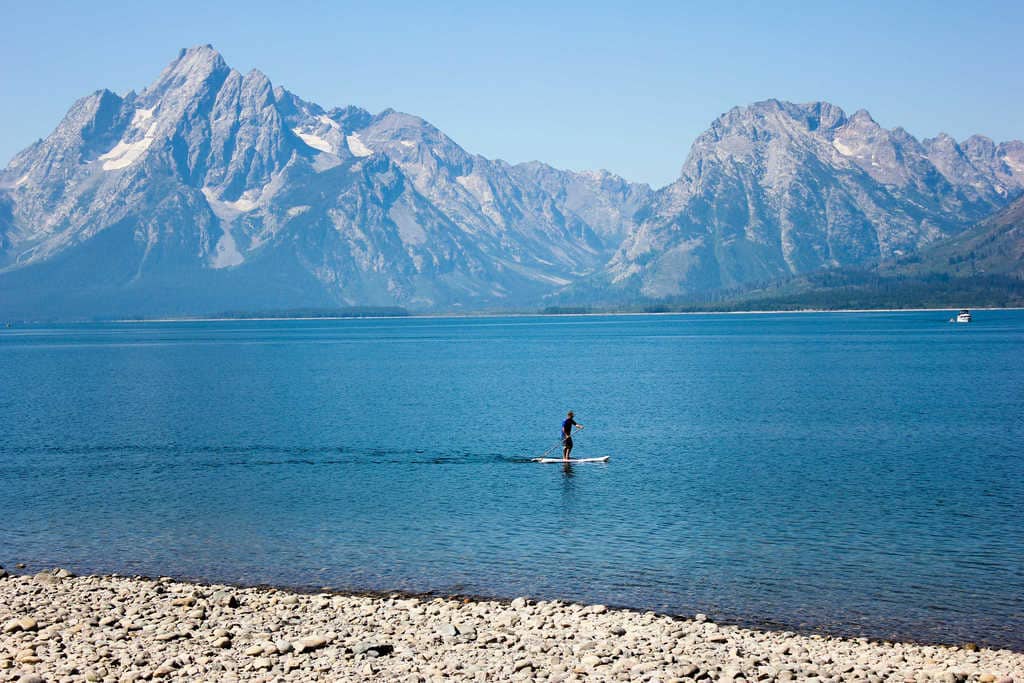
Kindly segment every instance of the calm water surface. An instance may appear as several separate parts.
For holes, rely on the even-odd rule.
[[[791,628],[948,642],[973,641],[1024,649],[1024,311],[980,311],[970,326],[949,325],[941,312],[886,313],[98,324],[0,330],[0,565],[67,566],[80,572],[114,572],[350,590],[401,590],[583,600]],[[570,407],[586,428],[577,440],[577,456],[612,455],[607,465],[538,465],[527,461],[556,442],[561,419]]]

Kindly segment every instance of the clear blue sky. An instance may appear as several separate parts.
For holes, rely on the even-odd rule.
[[[1001,140],[1024,137],[1024,2],[617,2],[415,2],[353,3],[185,1],[167,3],[0,1],[0,163],[53,129],[73,100],[103,86],[119,92],[146,87],[181,47],[211,42],[237,70],[261,69],[276,83],[326,107],[354,103],[375,112],[390,107],[425,117],[470,151],[515,162],[538,159],[569,169],[604,168],[659,187],[675,178],[694,138],[718,115],[734,106],[772,97],[796,101],[829,100],[850,112],[865,107],[885,127],[903,126],[920,138],[944,131],[960,139],[976,132]]]

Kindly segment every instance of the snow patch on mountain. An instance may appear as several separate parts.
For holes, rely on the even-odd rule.
[[[853,156],[856,154],[856,150],[837,139],[832,142],[834,148],[841,154],[845,156]]]
[[[373,150],[366,146],[357,133],[352,133],[346,137],[347,144],[352,154],[358,157],[365,157],[373,155]]]
[[[249,212],[256,208],[257,204],[255,200],[246,196],[250,193],[248,191],[247,193],[234,202],[224,202],[230,207],[240,212]]]
[[[152,138],[147,137],[135,142],[129,143],[121,141],[110,151],[99,157],[100,160],[104,162],[102,165],[103,170],[110,171],[123,169],[138,160],[149,147],[152,143]]]
[[[223,225],[228,225],[241,215],[256,210],[269,195],[268,190],[271,184],[264,188],[249,190],[236,200],[232,201],[218,199],[216,189],[209,187],[202,187],[201,191],[215,216],[220,219]]]
[[[102,169],[108,171],[123,169],[138,160],[151,146],[155,138],[157,123],[155,120],[143,134],[141,138],[133,141],[129,141],[123,138],[109,151],[99,157],[99,161],[103,161]],[[154,109],[137,109],[130,124],[128,137],[135,137],[143,123],[152,119]]]
[[[131,125],[133,126],[137,126],[146,121],[152,119],[155,110],[155,106],[150,108],[140,108],[135,111]]]
[[[221,269],[239,265],[245,261],[244,257],[238,249],[236,242],[231,232],[230,224],[224,223],[222,227],[223,232],[216,245],[214,254],[211,263],[212,269]]]
[[[293,132],[308,146],[319,151],[333,154],[335,150],[332,144],[323,138],[315,134],[304,132],[297,128],[293,128]]]

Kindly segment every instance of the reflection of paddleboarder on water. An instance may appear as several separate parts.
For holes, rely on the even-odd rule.
[[[584,426],[578,423],[574,419],[574,413],[569,411],[566,420],[563,421],[562,426],[563,456],[563,460],[569,460],[571,452],[573,448],[572,431],[573,426],[580,430]]]

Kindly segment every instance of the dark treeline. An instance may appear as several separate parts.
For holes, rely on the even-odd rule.
[[[313,308],[277,309],[250,311],[228,311],[216,314],[212,317],[234,319],[270,318],[284,318],[288,319],[301,318],[349,318],[372,317],[402,317],[410,315],[407,309],[400,307],[388,307],[357,306],[353,307],[331,308]]]
[[[677,299],[643,305],[642,310],[651,312],[686,311],[806,310],[940,308],[1024,306],[1024,280],[1005,276],[983,275],[968,277],[953,277],[942,273],[918,277],[894,276],[881,276],[874,272],[832,271],[802,278],[800,283],[783,283],[740,294],[727,295],[717,301]]]
[[[541,314],[548,315],[573,315],[588,314],[595,311],[589,306],[548,306],[541,310]]]
[[[784,280],[759,283],[748,289],[720,290],[699,294],[664,299],[609,303],[603,306],[550,306],[540,311],[544,314],[638,312],[642,313],[798,310],[882,309],[992,307],[1024,307],[1024,280],[1004,275],[978,275],[967,277],[957,277],[942,273],[917,276],[895,275],[881,275],[875,271],[862,271],[843,269],[812,274]]]

